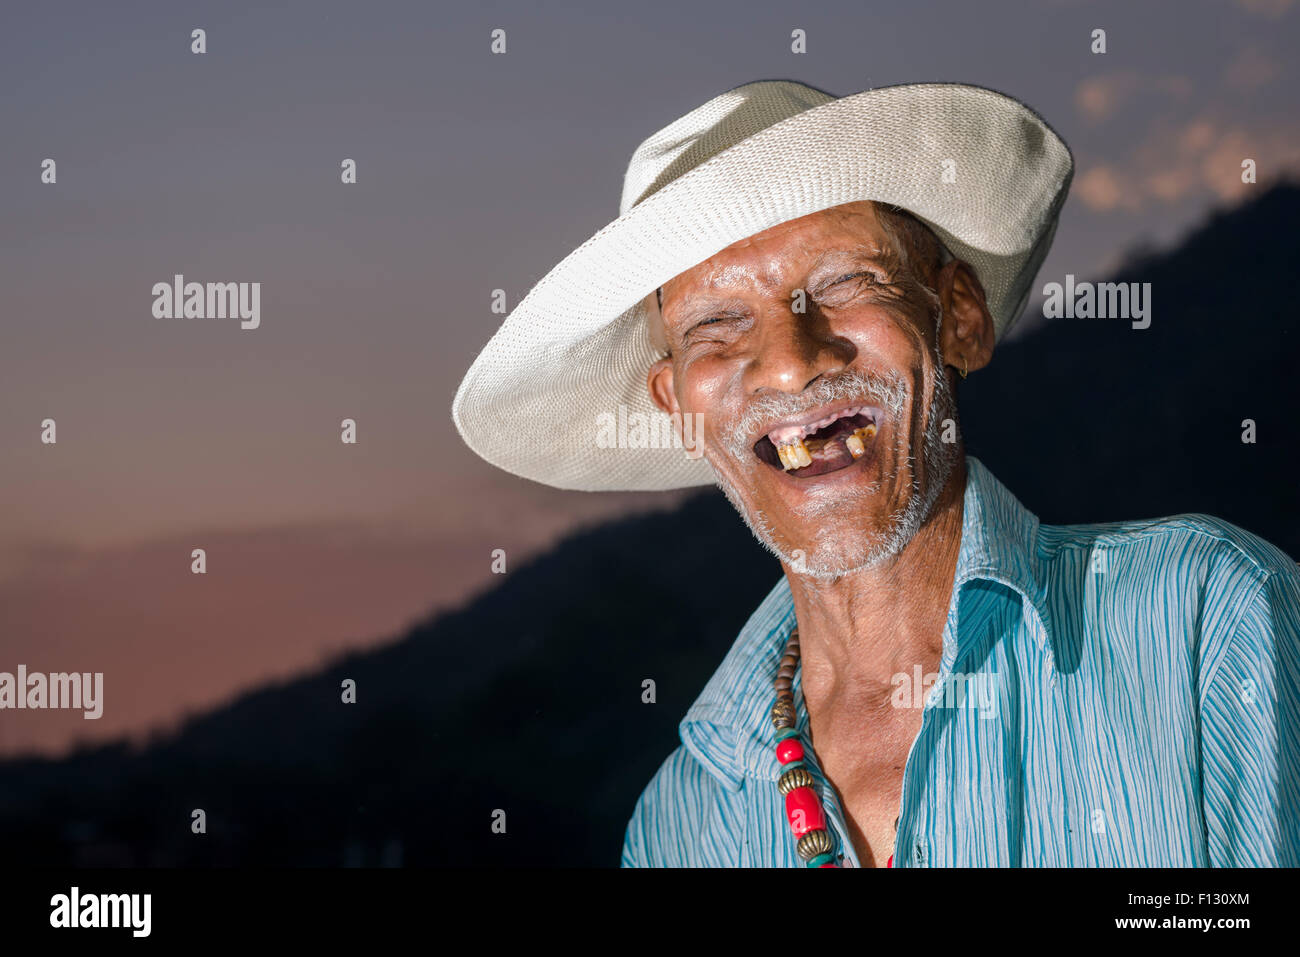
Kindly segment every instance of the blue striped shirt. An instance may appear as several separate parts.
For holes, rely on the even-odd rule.
[[[918,702],[924,717],[905,766],[893,866],[1300,866],[1300,570],[1280,549],[1232,524],[1200,513],[1143,521],[1067,526],[1042,525],[977,459],[968,455],[962,538],[937,678]],[[795,620],[789,585],[783,577],[757,610],[680,725],[680,742],[644,789],[626,829],[622,866],[801,866],[778,791],[774,733],[768,718],[779,657]],[[861,866],[845,828],[843,808],[812,753],[799,670],[792,684],[799,731],[842,865]]]

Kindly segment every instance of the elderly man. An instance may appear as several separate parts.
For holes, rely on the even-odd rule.
[[[785,572],[680,725],[681,740],[638,800],[626,830],[623,865],[889,866],[1300,865],[1300,573],[1278,548],[1204,514],[1091,526],[1045,527],[962,446],[956,380],[989,364],[997,341],[1020,313],[1053,234],[1073,169],[1068,149],[1033,111],[993,91],[951,84],[900,85],[837,99],[797,83],[763,81],[728,91],[644,141],[627,171],[621,216],[555,268],[515,310],[471,369],[457,394],[453,415],[467,443],[495,465],[566,489],[669,488],[715,481]],[[646,441],[596,442],[593,421],[619,408],[628,421],[674,424],[686,453]],[[499,422],[530,422],[528,443]]]

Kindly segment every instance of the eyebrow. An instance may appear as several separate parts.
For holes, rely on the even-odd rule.
[[[903,264],[896,251],[890,245],[878,246],[866,242],[853,246],[829,249],[821,252],[808,272],[808,276],[816,276],[822,272],[857,264],[869,263],[881,266],[891,275],[897,272]]]

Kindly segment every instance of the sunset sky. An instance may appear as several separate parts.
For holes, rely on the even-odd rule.
[[[1256,158],[1262,182],[1300,164],[1297,8],[1287,0],[1169,3],[652,3],[66,3],[11,5],[0,26],[0,229],[4,238],[0,384],[0,670],[105,671],[105,716],[95,723],[70,714],[0,712],[0,753],[65,750],[73,741],[137,732],[318,664],[334,652],[396,637],[405,624],[489,586],[492,548],[521,562],[573,527],[632,509],[669,506],[681,496],[562,493],[502,474],[476,459],[455,434],[448,408],[461,375],[503,318],[489,311],[492,289],[505,289],[511,307],[563,256],[616,216],[625,164],[641,140],[721,91],[758,78],[792,78],[841,95],[895,83],[940,80],[984,84],[1028,102],[1066,139],[1078,163],[1074,187],[1041,279],[1101,274],[1137,244],[1171,245],[1213,207],[1241,200],[1240,158]],[[237,320],[154,319],[151,286],[179,274],[196,281],[261,281],[261,328],[241,331]],[[208,574],[190,575],[190,549],[207,548]],[[341,419],[358,421],[358,444],[339,442]],[[492,56],[489,33],[505,28],[509,52]],[[357,160],[358,183],[339,183],[344,158]],[[789,52],[792,29],[807,31],[808,53]],[[43,419],[57,420],[57,445],[40,443]],[[1090,32],[1107,30],[1107,53],[1090,53]],[[192,29],[206,29],[207,53],[190,53]],[[57,183],[41,183],[43,159],[57,161]]]

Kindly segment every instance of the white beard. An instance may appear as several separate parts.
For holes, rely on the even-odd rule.
[[[760,544],[795,571],[819,580],[831,581],[849,573],[873,567],[900,553],[930,517],[960,458],[958,442],[946,443],[942,439],[946,419],[957,423],[956,401],[943,370],[944,364],[936,349],[936,368],[931,380],[934,399],[924,433],[921,462],[926,482],[923,491],[914,455],[909,455],[911,493],[905,506],[893,513],[876,536],[844,536],[839,525],[856,515],[855,503],[880,492],[881,481],[834,498],[812,499],[796,511],[803,520],[822,520],[807,548],[785,551],[778,543],[768,516],[759,509],[748,511],[736,489],[709,460],[716,482]],[[905,408],[906,388],[901,379],[886,380],[850,372],[823,385],[824,398],[815,389],[800,398],[810,407],[866,394],[880,397],[896,422]],[[722,442],[739,459],[751,451],[743,447],[743,438],[750,430],[731,427]],[[749,409],[745,417],[763,415],[765,410]]]

